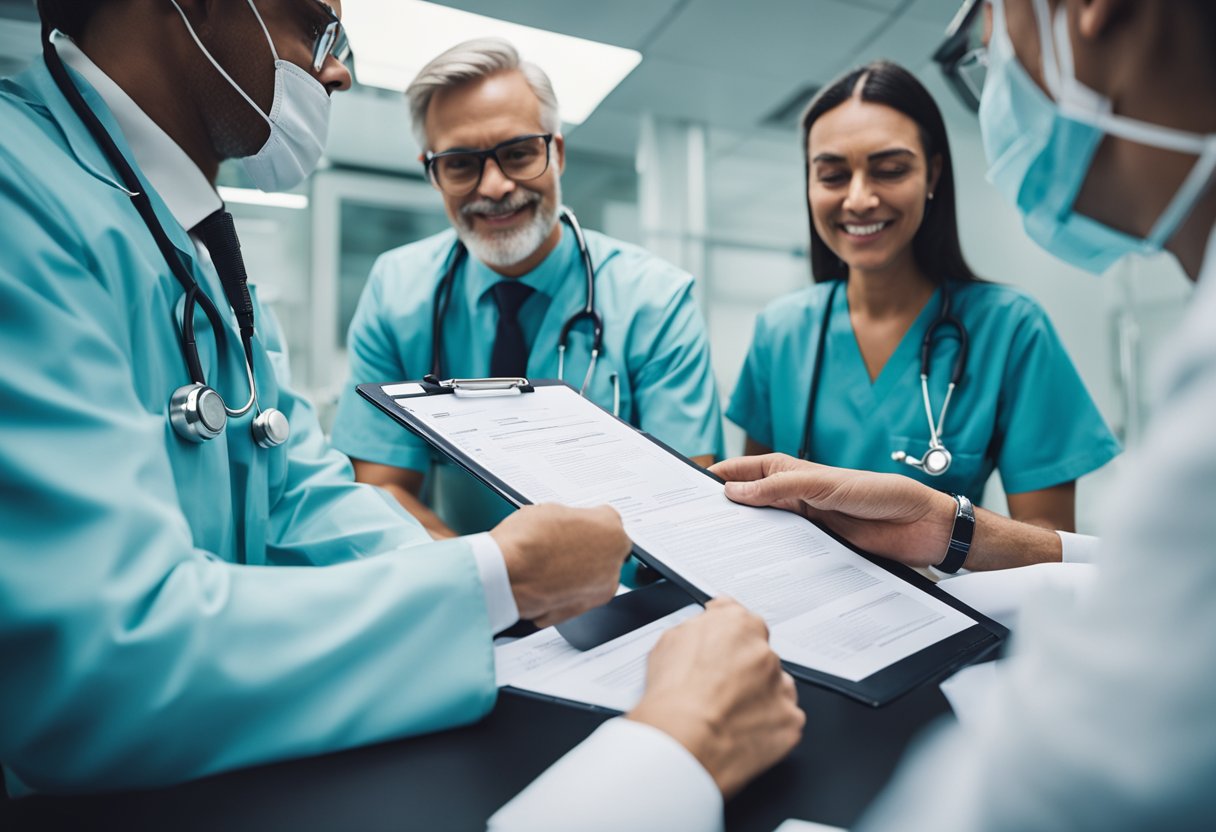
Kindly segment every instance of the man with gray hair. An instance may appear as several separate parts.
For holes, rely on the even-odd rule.
[[[451,465],[437,465],[425,443],[405,433],[354,394],[354,384],[407,378],[507,376],[564,378],[598,404],[705,466],[723,454],[720,410],[703,322],[692,295],[693,277],[636,247],[581,228],[561,202],[560,176],[566,161],[557,100],[549,79],[539,67],[523,61],[509,42],[489,38],[464,42],[439,55],[420,71],[406,92],[427,178],[440,193],[453,230],[384,253],[374,266],[349,333],[352,378],[340,403],[332,441],[353,458],[357,479],[386,488],[438,538],[488,529],[511,509],[504,501]],[[423,483],[430,473],[429,501],[423,502]]]
[[[213,185],[223,159],[258,160],[267,190],[308,175],[320,157],[280,142],[278,112],[299,113],[297,94],[317,103],[304,137],[325,134],[328,98],[352,84],[342,55],[341,5],[280,0],[40,0],[42,54],[23,74],[0,78],[0,312],[0,637],[5,659],[0,690],[0,828],[8,818],[3,796],[153,788],[234,769],[469,724],[491,710],[497,694],[491,636],[523,616],[547,626],[610,600],[630,543],[612,507],[529,506],[483,535],[438,543],[375,489],[351,483],[347,459],[326,444],[313,410],[285,382],[280,341],[255,298],[229,310],[223,286],[244,282],[238,239]],[[649,739],[655,758],[686,762],[713,802],[780,758],[797,740],[803,718],[760,619],[724,598],[668,634],[646,695],[609,733]],[[177,389],[244,392],[257,383],[249,406],[200,415],[202,427],[227,429],[212,438],[180,432]],[[253,420],[273,407],[292,435],[268,447]],[[183,321],[198,319],[198,341],[183,340]]]

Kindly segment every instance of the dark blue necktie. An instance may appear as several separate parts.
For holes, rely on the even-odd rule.
[[[529,351],[518,317],[518,310],[534,290],[517,280],[504,280],[495,284],[492,289],[499,313],[490,371],[491,377],[526,377],[527,364]]]

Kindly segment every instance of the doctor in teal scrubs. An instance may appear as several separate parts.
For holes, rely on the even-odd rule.
[[[547,77],[503,40],[488,39],[456,45],[423,68],[408,90],[414,126],[431,182],[441,194],[454,230],[387,252],[375,264],[349,333],[351,383],[343,393],[332,435],[335,445],[353,458],[358,479],[388,488],[437,538],[486,529],[511,510],[508,503],[451,465],[439,464],[426,444],[384,417],[355,394],[354,384],[416,378],[435,371],[442,377],[518,376],[565,379],[598,404],[704,466],[722,455],[721,417],[704,324],[692,292],[693,277],[637,247],[586,231],[587,254],[594,270],[594,311],[603,328],[599,357],[591,366],[596,324],[582,312],[590,301],[586,273],[573,226],[559,218],[564,147],[555,97]],[[450,278],[450,299],[433,325],[437,291]],[[563,361],[558,359],[563,330],[571,321]],[[429,505],[421,499],[427,474],[432,474]]]
[[[629,545],[614,511],[533,507],[487,534],[438,543],[382,492],[354,483],[348,460],[326,443],[311,405],[291,389],[279,331],[254,297],[251,332],[227,303],[219,274],[235,275],[234,233],[212,182],[221,158],[241,157],[260,188],[290,188],[316,165],[327,123],[328,94],[349,87],[350,75],[332,52],[341,7],[287,0],[212,3],[41,0],[45,23],[63,29],[26,73],[0,82],[0,615],[0,757],[8,793],[148,787],[295,756],[328,752],[471,722],[492,708],[496,695],[492,635],[523,617],[555,620],[611,598]],[[194,379],[210,385],[233,411],[213,438],[184,427],[175,393]],[[221,427],[223,411],[203,408],[207,426]],[[259,434],[253,423],[273,413],[279,423]],[[185,320],[195,323],[193,347],[182,337]],[[145,201],[151,221],[143,221],[131,194]],[[247,411],[251,375],[258,389]]]
[[[847,73],[816,96],[803,119],[814,285],[772,303],[757,320],[753,342],[726,415],[747,432],[746,453],[784,452],[834,466],[904,474],[978,503],[991,472],[999,470],[1012,517],[1066,531],[1075,528],[1075,479],[1109,462],[1119,450],[1044,311],[1022,291],[977,279],[963,260],[958,240],[950,152],[940,113],[929,94],[912,75],[892,63],[878,62]],[[927,381],[922,389],[922,356],[928,343]]]

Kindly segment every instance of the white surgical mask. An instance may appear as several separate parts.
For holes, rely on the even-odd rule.
[[[279,58],[272,39],[252,0],[247,1],[264,33],[275,61],[274,100],[268,116],[219,64],[200,41],[176,0],[169,0],[178,11],[193,39],[213,66],[269,125],[271,135],[256,154],[242,159],[243,166],[257,188],[269,192],[286,190],[296,186],[315,170],[325,146],[329,123],[330,97],[324,86],[305,70]]]

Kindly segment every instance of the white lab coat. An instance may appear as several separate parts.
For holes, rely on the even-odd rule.
[[[1011,657],[998,668],[983,717],[939,728],[912,753],[860,825],[865,829],[1002,830],[1216,829],[1216,519],[1216,432],[1210,423],[1216,411],[1216,231],[1210,238],[1193,306],[1155,372],[1159,406],[1108,507],[1096,577],[1085,592],[1044,592],[1027,601]],[[611,732],[609,723],[492,818],[491,830],[569,828],[569,807],[593,800],[597,813],[576,817],[581,830],[648,829],[658,817],[682,819],[670,829],[715,830],[723,825],[717,799],[703,793],[705,773],[693,761],[653,752],[665,739],[646,732]],[[595,800],[595,795],[614,794],[625,780],[663,782],[663,789],[631,800]]]

